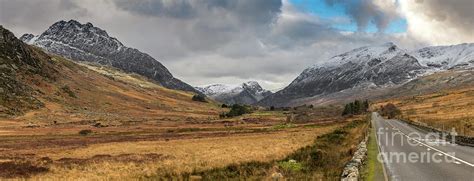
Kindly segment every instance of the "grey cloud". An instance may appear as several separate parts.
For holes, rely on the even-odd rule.
[[[45,29],[50,25],[58,20],[58,18],[67,19],[83,17],[87,15],[87,9],[79,7],[76,1],[72,0],[37,0],[33,1],[29,0],[0,0],[0,23],[6,26],[16,33],[38,33]]]
[[[228,4],[227,9],[229,9],[236,14],[238,14],[241,22],[249,22],[262,24],[266,24],[273,21],[276,17],[281,11],[282,4],[281,0],[228,0],[233,3]]]
[[[441,22],[446,23],[447,26],[457,28],[464,31],[466,33],[471,33],[474,28],[474,0],[453,0],[449,1],[443,0],[419,0],[414,2],[417,3],[423,7],[418,10],[423,12],[426,16],[431,17],[433,20]]]
[[[128,11],[142,15],[151,16],[165,16],[179,18],[188,18],[195,17],[197,12],[193,8],[190,2],[185,0],[174,0],[170,1],[162,0],[145,0],[139,1],[119,0],[115,0],[116,5],[124,10]]]
[[[396,14],[384,11],[384,10],[374,4],[374,2],[370,0],[326,0],[324,1],[330,5],[341,4],[346,8],[346,13],[352,17],[356,22],[358,27],[358,31],[363,31],[368,25],[372,20],[380,32],[382,32],[386,29],[390,22],[391,22],[398,17]]]
[[[232,56],[239,56],[237,50],[222,50],[223,49],[232,47],[237,48],[236,44],[244,40],[255,40],[261,35],[269,31],[269,27],[281,12],[281,8],[282,4],[281,0],[191,0],[187,1],[183,0],[172,1],[162,0],[130,1],[122,0],[115,0],[114,3],[118,8],[139,16],[146,16],[149,18],[156,18],[153,24],[160,25],[159,29],[166,29],[170,28],[174,29],[168,33],[173,33],[175,44],[186,50],[183,51],[200,52],[214,52],[219,49],[224,53],[228,53]],[[244,47],[246,52],[251,48]],[[179,52],[178,54],[172,56],[180,56]],[[171,23],[164,23],[174,21]]]
[[[201,14],[211,14],[215,16],[215,18],[225,18],[225,16],[234,16],[243,23],[267,23],[273,19],[280,11],[282,4],[281,0],[171,0],[173,1],[165,0],[146,0],[140,1],[118,0],[114,1],[118,8],[140,15],[179,18],[202,18]]]
[[[289,48],[301,46],[307,46],[316,42],[325,40],[330,39],[335,39],[341,35],[337,30],[331,28],[327,25],[319,22],[309,21],[311,20],[300,18],[301,19],[290,18],[286,19],[282,17],[273,28],[270,36],[266,38],[266,42],[271,44],[275,44],[281,48]]]

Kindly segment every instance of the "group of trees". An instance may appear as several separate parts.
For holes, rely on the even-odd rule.
[[[230,108],[229,112],[220,114],[221,119],[222,118],[229,117],[241,116],[240,115],[251,113],[253,109],[251,106],[247,105],[234,104],[232,105],[222,104],[221,107],[224,108]],[[193,102],[194,101],[203,102],[208,102],[205,96],[203,95],[197,94],[192,97]]]
[[[194,101],[203,102],[207,102],[206,97],[203,95],[197,94],[193,96],[192,99]]]
[[[343,116],[348,115],[358,115],[363,114],[367,112],[368,112],[369,107],[369,103],[368,100],[363,101],[363,102],[359,100],[354,100],[356,101],[346,104],[345,106],[342,114]]]
[[[233,105],[229,107],[231,108],[228,113],[224,113],[219,116],[221,117],[232,117],[239,116],[245,114],[252,113],[252,107],[247,105],[233,104]]]
[[[394,104],[390,103],[386,104],[388,105],[382,106],[381,107],[380,112],[382,116],[389,117],[387,118],[392,119],[400,115],[401,113],[401,112]]]
[[[272,111],[278,110],[281,111],[288,111],[292,109],[294,110],[298,110],[299,108],[303,108],[303,109],[307,108],[312,109],[314,108],[314,104],[313,106],[312,104],[308,105],[305,104],[300,106],[294,107],[280,107],[270,106],[269,110]]]

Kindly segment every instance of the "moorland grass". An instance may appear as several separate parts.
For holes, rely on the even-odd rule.
[[[368,120],[357,120],[346,124],[346,125],[330,133],[318,136],[311,145],[299,149],[289,155],[285,158],[280,160],[275,160],[267,162],[261,162],[253,161],[240,164],[233,164],[220,168],[215,168],[203,171],[195,171],[191,173],[186,173],[178,177],[188,179],[193,176],[197,176],[204,180],[244,180],[263,179],[274,176],[278,172],[285,178],[300,179],[315,179],[336,180],[340,179],[340,175],[345,164],[351,158],[356,146],[364,136],[368,125]],[[162,178],[162,176],[155,175],[147,178],[150,179]],[[170,174],[164,177],[170,178]]]

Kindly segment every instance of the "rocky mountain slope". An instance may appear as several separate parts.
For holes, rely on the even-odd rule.
[[[31,48],[19,40],[9,31],[1,26],[0,27],[0,109],[0,115],[12,115],[43,106],[42,102],[33,96],[37,94],[32,87],[28,85],[28,82],[53,81],[56,79],[56,71],[52,66],[52,62],[44,58],[49,56],[36,49]]]
[[[196,87],[197,90],[210,97],[220,102],[228,104],[253,104],[272,94],[271,92],[262,88],[256,81],[250,81],[239,85],[233,85],[215,84],[207,86],[201,87]]]
[[[364,97],[379,96],[384,93],[383,90],[396,87],[404,84],[421,76],[450,69],[467,69],[474,66],[473,56],[474,52],[474,44],[464,44],[452,46],[428,47],[411,52],[402,49],[392,43],[387,43],[382,45],[362,47],[333,57],[324,63],[318,64],[308,68],[301,73],[292,83],[282,90],[275,93],[259,102],[258,104],[266,106],[282,106],[295,105],[305,103],[317,103],[332,102],[333,100],[344,101],[342,98]]]
[[[212,117],[217,118],[220,111],[216,104],[192,101],[193,94],[188,92],[169,89],[161,86],[140,75],[127,73],[108,66],[99,66],[95,64],[78,64],[59,56],[45,53],[41,48],[27,45],[18,39],[9,31],[0,26],[0,77],[0,117],[14,117],[14,122],[26,122],[41,125],[60,124],[69,124],[75,122],[79,124],[91,124],[99,119],[104,124],[120,125],[135,121],[158,120],[208,119]]]
[[[82,24],[74,20],[68,21],[60,21],[55,23],[40,35],[25,34],[20,39],[25,42],[42,48],[49,52],[63,56],[74,60],[92,62],[115,67],[130,73],[135,73],[143,76],[155,81],[168,88],[180,90],[197,92],[193,87],[172,76],[166,67],[149,55],[133,48],[126,47],[117,39],[108,35],[106,31],[94,26],[90,23]]]

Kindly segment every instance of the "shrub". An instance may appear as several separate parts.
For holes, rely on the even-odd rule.
[[[198,95],[194,95],[192,98],[193,101],[202,102],[207,102],[206,98],[205,97],[205,96],[197,94]]]
[[[360,100],[356,100],[353,102],[349,103],[345,105],[342,115],[358,115],[363,114],[367,112],[368,112],[369,107],[369,103],[368,100],[361,102]]]
[[[92,130],[88,129],[83,130],[79,131],[79,134],[83,136],[86,136],[92,134]]]
[[[381,107],[381,115],[384,116],[388,117],[390,119],[394,118],[400,115],[401,115],[401,111],[393,104],[392,103],[388,103],[387,105]]]
[[[251,113],[252,111],[250,106],[244,105],[243,105],[236,104],[232,105],[231,109],[226,115],[226,117],[232,117],[239,116],[245,114]]]
[[[270,111],[274,111],[275,109],[274,105],[273,107],[272,105],[270,108]]]
[[[302,163],[300,163],[295,160],[289,159],[291,160],[287,161],[278,162],[278,166],[287,172],[297,172],[303,170],[304,167]]]
[[[223,119],[221,118],[226,118],[227,116],[227,114],[225,113],[220,113],[219,116],[219,118]]]
[[[77,98],[77,97],[73,91],[71,90],[69,86],[66,85],[61,88],[61,89],[71,97],[73,98]]]
[[[230,107],[226,104],[223,104],[222,103],[221,108],[227,108]]]

